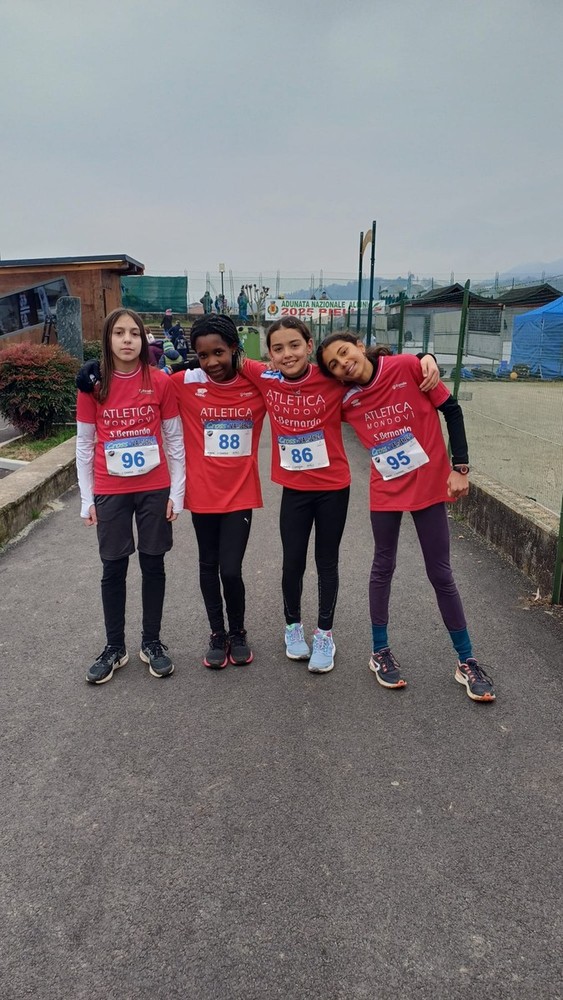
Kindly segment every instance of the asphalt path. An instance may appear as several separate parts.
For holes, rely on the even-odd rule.
[[[490,666],[499,697],[494,705],[473,704],[454,678],[454,659],[426,577],[411,520],[405,517],[392,599],[392,645],[410,684],[402,691],[384,691],[367,668],[370,646],[367,585],[372,549],[367,503],[368,462],[358,444],[347,435],[354,477],[350,513],[342,547],[341,588],[335,625],[336,669],[320,677],[284,656],[277,512],[281,491],[269,484],[267,435],[261,449],[266,508],[255,513],[245,568],[248,605],[247,624],[256,655],[252,665],[213,673],[200,665],[208,634],[198,586],[196,550],[189,514],[175,522],[175,547],[167,559],[168,586],[163,634],[177,665],[171,679],[154,679],[139,659],[140,579],[136,556],[131,560],[128,612],[129,663],[106,686],[87,686],[84,672],[104,645],[99,594],[100,566],[94,532],[80,524],[77,490],[67,493],[56,510],[0,555],[2,689],[1,850],[1,997],[82,1000],[218,1000],[349,1000],[562,998],[561,974],[561,814],[558,787],[561,778],[562,622],[549,606],[535,601],[531,584],[455,520],[451,521],[453,561],[478,656]],[[316,580],[311,554],[302,606],[308,633],[315,626]]]

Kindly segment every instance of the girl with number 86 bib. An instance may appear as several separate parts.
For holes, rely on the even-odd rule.
[[[442,382],[426,394],[420,390],[422,375],[420,360],[410,355],[391,356],[387,348],[368,349],[351,333],[341,333],[328,336],[317,349],[317,362],[324,375],[350,386],[342,401],[342,415],[371,453],[370,506],[375,548],[369,590],[373,645],[370,666],[380,684],[388,688],[403,688],[407,682],[401,677],[399,664],[390,650],[387,632],[389,599],[403,511],[411,511],[422,550],[427,574],[434,588],[439,608],[458,658],[455,679],[464,685],[471,700],[483,702],[495,700],[493,683],[473,655],[462,604],[451,570],[446,502],[467,495],[469,466],[463,415],[459,405]],[[442,411],[446,420],[453,457],[450,467],[437,410]]]
[[[77,392],[77,464],[82,517],[86,525],[96,525],[103,572],[101,587],[107,645],[87,672],[87,681],[98,685],[110,680],[115,669],[128,662],[125,638],[126,579],[129,557],[136,549],[131,525],[135,515],[142,580],[143,619],[140,658],[149,665],[150,675],[161,678],[171,674],[175,667],[159,637],[165,589],[164,553],[172,547],[172,523],[183,506],[185,471],[183,433],[175,396],[168,376],[149,365],[148,343],[142,319],[132,310],[119,308],[106,316],[102,338],[101,382],[92,382],[90,390]]]

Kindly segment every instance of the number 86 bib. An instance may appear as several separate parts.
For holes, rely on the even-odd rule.
[[[144,475],[156,468],[160,463],[160,456],[158,443],[156,437],[151,436],[122,439],[104,443],[104,450],[107,470],[110,475],[126,477]]]
[[[408,432],[374,446],[371,450],[373,464],[384,480],[395,479],[413,471],[430,461],[428,456],[412,433]]]
[[[278,436],[278,442],[281,467],[287,470],[294,471],[323,468],[330,465],[323,430],[317,431],[295,436]]]

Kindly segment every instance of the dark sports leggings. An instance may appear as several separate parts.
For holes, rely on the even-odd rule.
[[[411,512],[424,558],[427,575],[435,591],[439,610],[448,631],[456,631],[467,628],[461,599],[454,580],[450,562],[450,537],[445,503],[440,503],[424,509]],[[388,621],[388,611],[391,583],[395,567],[402,512],[371,511],[371,521],[375,544],[375,552],[370,576],[369,591],[371,622],[375,625],[386,625]]]
[[[319,601],[318,627],[324,630],[331,630],[337,598],[339,581],[338,568],[339,548],[346,520],[349,498],[349,487],[332,491],[305,491],[284,487],[280,510],[280,529],[283,551],[282,587],[286,624],[301,622],[301,599],[308,544],[313,524],[315,525],[315,559],[317,568]]]
[[[125,638],[126,579],[129,557],[116,560],[103,560],[103,574],[101,584],[102,599],[107,643],[111,645],[125,646]],[[142,574],[142,606],[143,610],[142,637],[143,642],[159,641],[165,590],[164,554],[156,555],[148,555],[139,551],[139,562]]]
[[[244,630],[245,606],[245,590],[242,574],[242,564],[246,549],[252,521],[252,509],[220,514],[207,514],[191,513],[198,545],[200,585],[212,633],[225,629],[221,583],[222,585],[229,631]]]

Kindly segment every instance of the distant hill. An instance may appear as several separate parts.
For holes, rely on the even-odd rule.
[[[375,275],[374,284],[374,298],[377,299],[384,295],[396,295],[400,292],[406,290],[409,283],[408,278],[398,277],[394,279],[382,278]],[[356,301],[358,297],[358,280],[345,283],[329,283],[324,288],[329,299],[336,300],[347,300]],[[309,299],[311,292],[310,286],[284,295],[287,300]],[[413,295],[424,290],[430,286],[414,283],[411,279],[409,292]],[[369,295],[369,277],[364,277],[362,285],[362,298],[367,299]],[[318,299],[320,292],[316,289],[315,294]]]
[[[546,281],[550,277],[563,275],[563,257],[553,261],[547,262],[536,261],[517,265],[509,270],[499,275],[500,281],[507,281],[513,278],[518,279],[519,281],[531,279],[540,281],[543,275]]]

